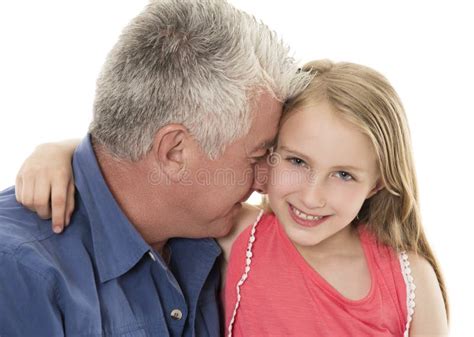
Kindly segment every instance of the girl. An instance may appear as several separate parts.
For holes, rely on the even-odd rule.
[[[422,228],[418,205],[418,196],[408,128],[402,105],[395,91],[383,76],[369,68],[351,63],[333,63],[327,60],[308,63],[301,71],[311,72],[314,77],[307,89],[299,96],[286,103],[276,146],[269,157],[268,212],[245,206],[237,218],[235,230],[220,242],[227,257],[231,246],[224,292],[225,316],[228,336],[447,336],[448,303],[444,281]],[[60,158],[70,160],[70,148],[65,158],[62,153]],[[27,161],[22,172],[29,171]],[[46,163],[40,150],[39,158]]]

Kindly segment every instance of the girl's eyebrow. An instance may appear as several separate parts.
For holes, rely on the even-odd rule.
[[[303,159],[308,162],[311,162],[310,158],[307,156],[295,150],[291,149],[288,147],[284,145],[279,145],[278,148],[285,151],[296,155],[302,159]]]
[[[339,165],[331,167],[331,170],[349,171],[359,173],[366,171],[364,169],[356,166],[350,165]],[[290,153],[294,154],[308,162],[311,162],[311,159],[305,155],[284,145],[279,146],[280,149]]]
[[[349,165],[339,165],[332,168],[332,169],[336,170],[345,171],[358,172],[358,173],[366,171],[363,169],[355,166]]]

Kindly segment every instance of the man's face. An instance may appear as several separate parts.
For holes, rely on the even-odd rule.
[[[253,113],[253,119],[249,133],[226,147],[225,152],[216,160],[210,160],[199,149],[196,157],[187,169],[189,185],[187,189],[189,195],[184,196],[187,205],[182,209],[183,220],[193,227],[192,237],[221,237],[227,235],[232,226],[232,219],[237,213],[241,206],[241,202],[245,201],[258,186],[255,178],[256,164],[265,157],[276,135],[283,105],[267,93],[263,93],[257,99]]]

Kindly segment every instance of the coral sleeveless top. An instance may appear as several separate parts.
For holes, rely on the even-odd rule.
[[[233,246],[229,262],[224,293],[226,326],[226,336],[258,337],[273,336],[322,337],[369,336],[373,337],[398,336],[408,336],[408,329],[414,307],[414,286],[410,271],[408,259],[405,253],[398,254],[391,248],[378,244],[373,236],[364,230],[360,230],[360,238],[371,277],[371,289],[365,297],[355,301],[344,297],[324,279],[306,262],[293,245],[274,215],[261,213],[254,225],[246,229],[237,239]]]

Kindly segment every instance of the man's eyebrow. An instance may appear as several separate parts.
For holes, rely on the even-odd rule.
[[[259,149],[268,149],[272,147],[276,144],[276,138],[271,138],[273,139],[269,139],[261,143]]]
[[[276,142],[276,141],[275,137],[274,139],[268,139],[262,142],[256,147],[254,149],[251,153],[253,153],[252,154],[263,150],[267,150],[275,146]]]

